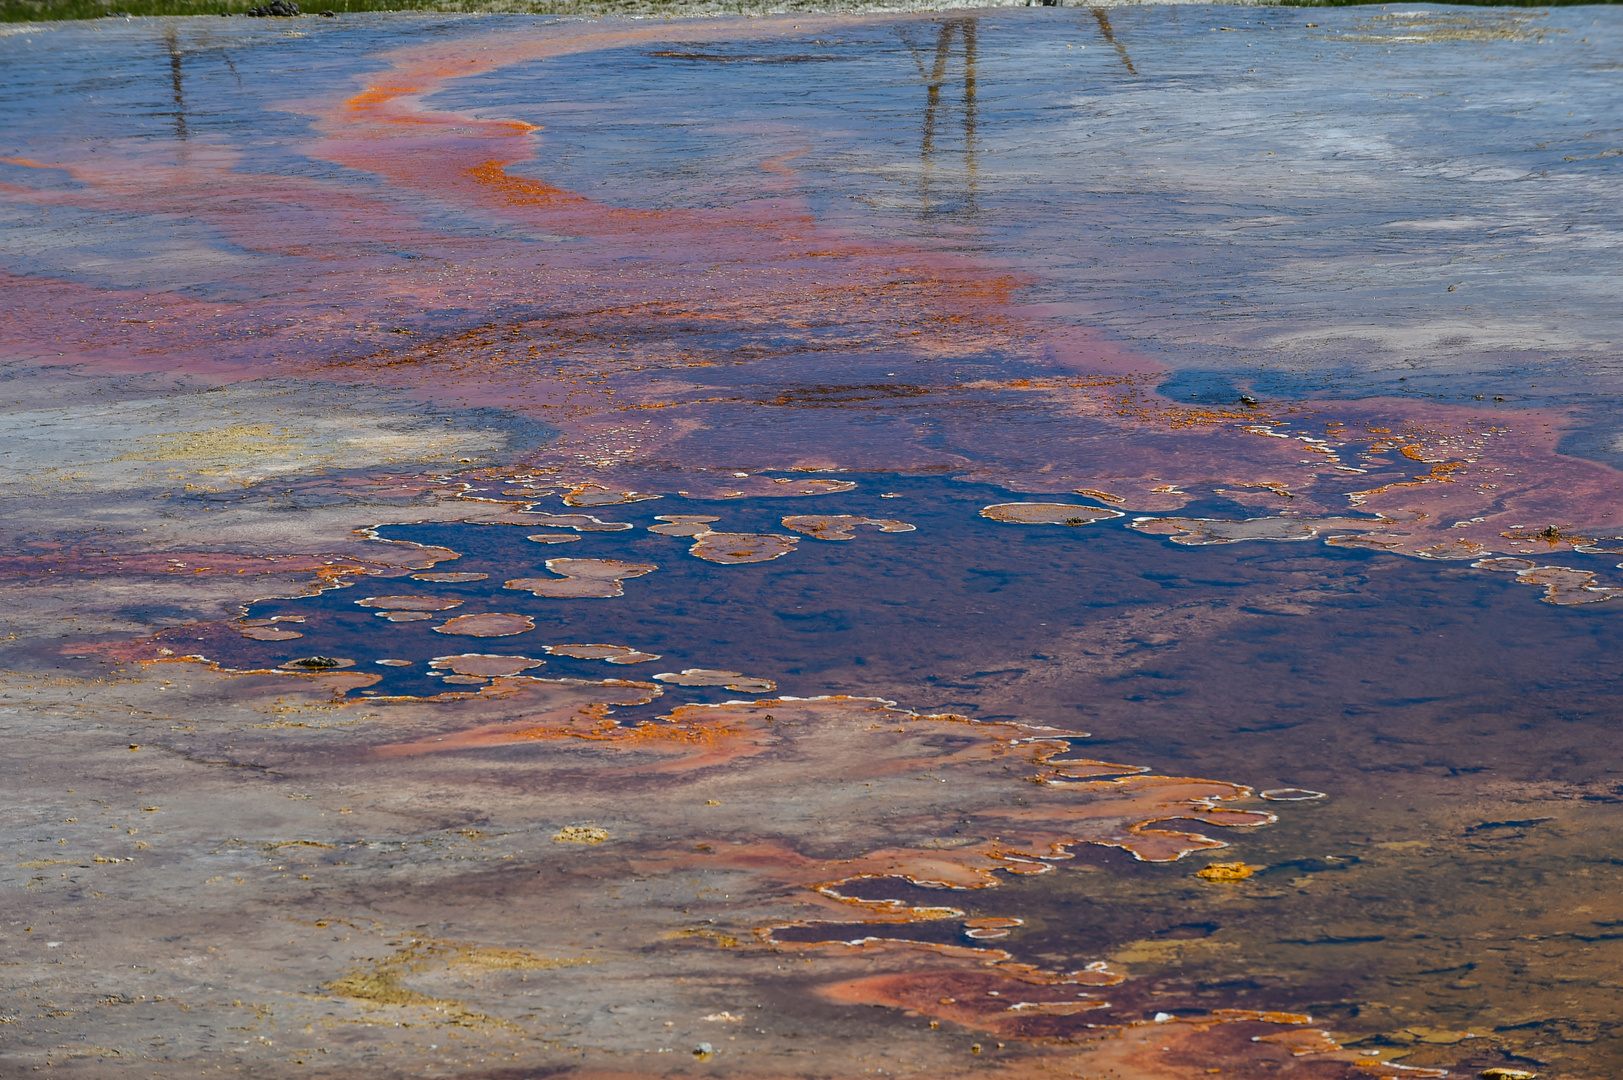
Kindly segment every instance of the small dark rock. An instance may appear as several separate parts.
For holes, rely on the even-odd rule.
[[[287,667],[298,667],[315,670],[325,670],[339,667],[339,661],[333,658],[317,655],[288,662]]]
[[[318,13],[321,17],[330,18],[336,18],[338,17],[336,12],[329,10],[324,10]]]
[[[1239,397],[1239,402],[1243,405],[1249,407],[1253,407],[1259,404],[1258,399],[1251,395],[1242,393]]]
[[[287,17],[298,16],[301,12],[297,4],[291,0],[272,0],[272,2],[255,7],[244,13],[251,17]]]

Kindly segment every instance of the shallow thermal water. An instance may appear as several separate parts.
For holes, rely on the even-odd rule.
[[[0,38],[0,260],[6,612],[0,724],[6,737],[0,1064],[163,1075],[774,1076],[1511,1076],[1612,1077],[1623,1063],[1617,706],[1623,585],[1616,377],[1623,17],[1610,9],[1212,8],[1189,6],[639,21],[417,15],[20,25]]]

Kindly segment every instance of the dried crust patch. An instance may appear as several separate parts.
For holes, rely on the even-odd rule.
[[[765,476],[736,477],[722,484],[713,484],[677,493],[688,498],[707,500],[753,497],[804,497],[847,492],[856,489],[857,483],[850,481],[823,479],[777,478]]]
[[[633,525],[623,522],[605,522],[594,516],[583,514],[555,514],[533,511],[526,511],[513,523],[532,524],[547,528],[568,529],[578,532],[609,532],[626,531],[632,529]]]
[[[916,531],[916,526],[894,519],[876,519],[850,515],[794,515],[782,518],[782,526],[819,540],[832,541],[848,541],[854,539],[856,527],[871,526],[887,533],[900,533]]]
[[[721,519],[719,517],[706,515],[656,515],[656,519],[664,524],[649,526],[649,531],[662,535],[692,537],[701,536],[710,532],[709,525]]]
[[[359,606],[370,608],[379,608],[395,611],[438,612],[462,606],[464,601],[450,598],[421,596],[380,596],[360,599],[354,602]]]
[[[1381,523],[1367,519],[1336,517],[1315,518],[1301,517],[1269,517],[1233,520],[1173,517],[1141,517],[1133,520],[1128,527],[1143,533],[1170,537],[1172,542],[1185,546],[1202,546],[1233,543],[1252,540],[1286,542],[1311,540],[1327,532],[1346,529],[1368,529]],[[1343,546],[1370,546],[1353,541],[1370,541],[1368,536],[1336,538]]]
[[[547,569],[562,576],[553,578],[530,578],[510,579],[504,583],[504,588],[530,592],[535,596],[549,598],[610,598],[624,595],[622,581],[646,575],[657,569],[657,564],[640,564],[611,559],[586,559],[561,558],[546,560]]]
[[[773,534],[760,534],[707,532],[698,536],[688,553],[703,560],[720,564],[738,564],[770,561],[792,552],[798,544],[798,538]]]
[[[1512,557],[1484,558],[1472,563],[1473,568],[1515,573],[1518,583],[1545,587],[1544,602],[1565,606],[1601,602],[1623,595],[1623,588],[1595,584],[1596,576],[1593,572],[1564,567],[1538,564],[1532,560]]]
[[[652,677],[657,681],[687,687],[704,687],[719,686],[739,692],[752,693],[768,693],[777,689],[774,680],[745,677],[741,672],[701,669],[686,669],[678,673],[660,673]]]
[[[982,517],[1001,522],[1027,524],[1052,524],[1068,526],[1077,526],[1124,516],[1120,511],[1093,506],[1077,504],[1042,502],[1013,502],[988,505],[979,512]]]
[[[664,535],[695,538],[688,553],[706,561],[722,564],[737,564],[770,561],[789,553],[798,545],[799,538],[774,534],[729,533],[712,531],[709,525],[721,519],[706,515],[657,515],[662,524],[648,527],[650,531]]]
[[[661,498],[661,495],[640,493],[635,491],[618,491],[593,484],[586,484],[575,487],[563,496],[562,500],[566,505],[578,507],[592,507],[624,504]]]
[[[543,665],[546,661],[518,655],[475,654],[466,653],[436,657],[430,661],[429,666],[433,670],[450,671],[460,676],[478,676],[486,678],[500,676],[513,676]]]
[[[659,655],[643,652],[629,647],[609,644],[586,643],[545,646],[545,651],[553,655],[566,656],[579,659],[596,659],[615,664],[633,664],[660,659]]]
[[[495,637],[514,636],[534,629],[534,621],[529,616],[511,613],[486,613],[460,616],[432,629],[441,634],[481,637]]]

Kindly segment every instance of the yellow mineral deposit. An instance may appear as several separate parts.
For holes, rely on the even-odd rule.
[[[1223,862],[1219,863],[1210,863],[1196,873],[1197,877],[1210,882],[1233,882],[1245,880],[1255,872],[1256,868],[1240,862]]]
[[[798,544],[798,538],[774,534],[761,534],[706,532],[698,535],[694,543],[689,549],[689,554],[706,561],[722,564],[738,564],[770,561],[790,553]]]
[[[782,518],[782,526],[819,540],[834,541],[848,541],[854,539],[854,530],[860,526],[870,526],[888,533],[899,533],[916,531],[916,526],[893,519],[876,519],[850,515],[795,515]]]
[[[640,493],[635,491],[619,491],[593,484],[585,484],[575,487],[563,496],[562,500],[566,505],[578,507],[592,507],[624,504],[661,498],[661,495]]]
[[[652,677],[657,681],[687,687],[700,687],[719,686],[739,692],[752,693],[768,693],[776,690],[776,682],[768,679],[749,678],[738,672],[702,669],[687,669],[679,673],[660,673]]]
[[[561,558],[546,560],[546,568],[561,577],[512,579],[504,582],[504,588],[530,592],[537,597],[554,598],[608,598],[624,596],[623,581],[645,575],[657,569],[657,564],[640,564],[611,559],[584,559]]]
[[[429,662],[429,668],[438,671],[451,671],[457,675],[489,677],[518,675],[523,672],[544,665],[545,661],[519,655],[475,654],[467,653],[436,657]]]
[[[981,516],[995,521],[1026,524],[1053,524],[1073,527],[1124,516],[1120,511],[1078,504],[1043,502],[1014,502],[988,505],[979,512]]]
[[[455,583],[479,581],[488,579],[489,575],[485,573],[469,572],[444,572],[438,573],[430,572],[428,573],[415,573],[410,576],[414,580],[442,583]],[[578,539],[571,535],[570,539]]]
[[[596,659],[615,664],[635,664],[659,659],[660,655],[643,652],[624,646],[607,644],[587,643],[544,646],[545,651],[552,655],[572,657],[579,659]]]
[[[357,605],[370,608],[380,608],[392,611],[437,612],[462,606],[463,601],[449,598],[418,596],[380,596],[360,599],[355,601]]]
[[[532,630],[535,624],[529,616],[509,613],[487,613],[455,617],[440,626],[433,627],[434,631],[442,634],[481,637],[496,637],[513,636]]]
[[[609,839],[609,833],[600,827],[590,826],[570,825],[560,829],[552,838],[555,842],[594,845],[600,844]]]

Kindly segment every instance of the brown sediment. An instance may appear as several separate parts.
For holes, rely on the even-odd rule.
[[[430,621],[438,616],[429,612],[415,611],[395,611],[377,612],[378,616],[392,623],[398,623],[424,621]]]
[[[723,564],[738,564],[770,561],[790,553],[798,545],[798,538],[772,534],[759,534],[706,532],[697,535],[696,542],[688,548],[690,554],[706,561]]]
[[[470,572],[446,572],[444,573],[417,573],[410,575],[411,579],[439,583],[458,583],[485,580],[490,576],[486,573]]]
[[[870,526],[887,533],[902,533],[916,531],[916,526],[895,519],[877,519],[851,515],[796,515],[782,517],[782,526],[820,540],[833,541],[848,541],[854,539],[856,527]]]
[[[1112,518],[1124,516],[1120,511],[1085,505],[1041,502],[1015,502],[989,505],[981,509],[980,515],[995,521],[1028,524],[1054,524],[1068,526],[1078,526]]]
[[[594,643],[543,646],[544,650],[550,654],[583,659],[596,659],[615,664],[632,664],[651,661],[659,659],[660,655],[643,652],[624,646]]]
[[[395,611],[438,612],[461,606],[465,601],[450,598],[418,596],[380,596],[363,598],[353,602],[362,607],[389,609]]]
[[[546,560],[546,569],[563,576],[552,578],[522,578],[505,581],[504,588],[530,592],[537,597],[558,598],[608,598],[624,596],[623,581],[651,573],[658,568],[656,564],[640,564],[611,559],[558,558]]]
[[[431,669],[452,671],[458,675],[487,677],[517,675],[523,672],[543,665],[545,661],[528,657],[515,655],[475,654],[456,654],[434,658],[428,663]]]
[[[483,637],[497,637],[512,636],[526,632],[534,628],[534,621],[527,615],[506,613],[487,613],[459,616],[433,628],[435,632],[444,634]]]
[[[579,541],[582,537],[574,534],[556,533],[554,534],[531,534],[526,537],[529,541],[548,544],[559,544]]]
[[[745,677],[741,672],[700,669],[685,669],[679,673],[662,673],[652,676],[656,681],[687,687],[720,686],[734,691],[750,693],[768,693],[777,689],[774,680]]]
[[[982,967],[921,969],[858,978],[819,987],[820,995],[843,1004],[877,1005],[956,1024],[1007,1039],[1061,1045],[1100,1041],[1102,1049],[1142,1033],[1155,1051],[1164,1053],[1169,1043],[1223,1025],[1243,1025],[1246,1042],[1262,1042],[1267,1035],[1286,1034],[1269,1029],[1311,1023],[1312,1017],[1296,1013],[1221,1008],[1202,1015],[1173,1017],[1151,1022],[1112,1022],[1111,1001],[1076,986],[1118,986],[1123,979],[1104,970],[1063,973],[1011,972],[996,964]],[[1043,1068],[1044,1059],[1015,1061],[1009,1074],[1041,1076],[1100,1075],[1092,1071],[1105,1063],[1092,1053],[1068,1062],[1046,1059],[1054,1074]],[[1192,1077],[1207,1072],[1204,1068],[1185,1070],[1161,1057],[1154,1071],[1131,1070],[1123,1075]],[[1287,1039],[1267,1041],[1294,1056],[1309,1039],[1295,1034]],[[1344,1052],[1337,1069],[1317,1075],[1341,1078],[1354,1055]],[[1064,1067],[1072,1062],[1092,1067],[1079,1075]],[[1308,1053],[1336,1053],[1338,1046]]]

